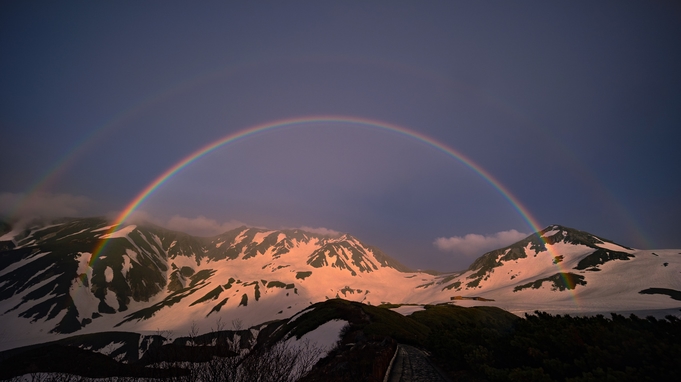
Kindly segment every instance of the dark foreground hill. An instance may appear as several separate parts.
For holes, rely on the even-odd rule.
[[[434,363],[440,366],[453,380],[486,381],[534,380],[557,381],[625,380],[646,381],[674,380],[681,371],[678,357],[681,352],[681,321],[671,316],[662,320],[614,315],[589,317],[556,316],[540,313],[521,318],[498,308],[488,307],[465,308],[453,305],[431,305],[406,317],[393,311],[391,306],[374,306],[338,299],[332,299],[309,307],[289,319],[275,321],[247,330],[216,330],[204,335],[191,334],[170,340],[165,333],[145,337],[132,333],[115,332],[76,336],[47,344],[16,349],[0,353],[0,377],[8,379],[28,373],[44,372],[45,380],[65,380],[62,373],[91,377],[166,378],[170,380],[271,381],[382,381],[398,343],[407,344],[426,350]],[[328,352],[313,346],[301,347],[296,341],[332,322],[344,322],[342,329],[331,334],[339,340]],[[111,348],[108,357],[101,352],[107,346]]]

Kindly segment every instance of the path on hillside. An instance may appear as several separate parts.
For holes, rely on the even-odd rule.
[[[426,353],[412,346],[399,344],[397,352],[390,371],[388,382],[450,382],[430,361]]]

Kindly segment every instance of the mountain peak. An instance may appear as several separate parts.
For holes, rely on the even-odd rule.
[[[547,227],[537,233],[547,244],[564,243],[578,245],[584,245],[589,247],[596,248],[601,244],[609,243],[629,250],[633,249],[609,240],[592,234],[587,232],[555,224]]]
[[[109,236],[110,222],[99,218],[61,220],[7,233],[9,239],[0,250],[0,318],[5,322],[26,322],[26,333],[71,333],[84,329],[111,328],[111,322],[124,328],[156,328],[168,325],[178,329],[189,322],[181,317],[202,317],[205,325],[220,317],[237,317],[253,324],[276,318],[284,318],[303,306],[337,297],[374,304],[451,302],[457,296],[464,300],[484,296],[505,304],[571,302],[572,293],[581,293],[594,304],[634,301],[639,306],[668,306],[668,301],[661,294],[676,296],[678,275],[681,265],[680,250],[633,251],[590,233],[559,225],[551,225],[513,244],[484,254],[465,272],[436,275],[413,271],[348,233],[335,237],[298,229],[274,230],[242,226],[213,237],[199,237],[150,225],[128,225]],[[106,249],[93,259],[92,252],[106,236],[109,240]]]

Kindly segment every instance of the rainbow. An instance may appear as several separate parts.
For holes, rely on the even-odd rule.
[[[541,228],[537,221],[514,195],[488,172],[463,154],[446,145],[418,132],[386,122],[362,118],[342,116],[308,116],[310,117],[295,118],[279,120],[250,127],[223,137],[198,149],[166,170],[144,188],[123,210],[116,218],[109,229],[104,232],[104,239],[99,241],[92,253],[89,263],[91,267],[106,248],[111,236],[140,205],[162,185],[174,175],[195,161],[214,150],[225,145],[259,133],[296,125],[309,125],[323,123],[333,123],[359,125],[392,132],[418,140],[458,160],[474,171],[495,188],[507,200],[529,225],[534,232],[539,232]],[[549,245],[545,246],[553,257],[557,257]],[[562,275],[566,273],[558,261],[557,265]],[[566,285],[570,285],[571,281],[567,277],[563,276]],[[574,289],[570,289],[572,294],[573,300],[577,303]],[[546,240],[540,235],[541,240],[546,244]]]
[[[491,106],[533,129],[535,133],[545,135],[546,139],[558,151],[559,156],[571,162],[567,169],[572,169],[574,176],[581,179],[597,197],[619,215],[627,224],[631,235],[648,248],[653,247],[652,241],[628,211],[589,169],[576,156],[557,141],[546,135],[545,130],[540,128],[532,121],[509,105],[478,89],[468,87],[436,72],[421,69],[397,62],[346,56],[295,56],[283,60],[290,63],[307,62],[339,62],[351,65],[363,65],[411,75],[435,83],[460,88],[486,102]],[[230,77],[247,68],[269,64],[265,61],[253,60],[243,60],[227,66],[204,72],[167,86],[140,99],[129,107],[112,116],[73,144],[62,157],[56,160],[33,182],[8,211],[6,218],[12,221],[23,207],[35,196],[44,192],[57,181],[76,160],[98,141],[117,126],[121,126],[126,120],[131,119],[141,112],[166,99],[198,86],[215,80],[221,77]],[[476,170],[476,169],[456,154],[449,153]],[[434,147],[433,139],[420,139]],[[404,133],[413,137],[420,135],[414,132]]]

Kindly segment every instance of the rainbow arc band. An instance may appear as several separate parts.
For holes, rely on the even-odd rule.
[[[220,147],[255,134],[296,125],[309,125],[325,123],[349,124],[392,132],[418,140],[456,159],[474,171],[495,188],[518,212],[529,225],[534,233],[540,231],[539,225],[529,212],[514,195],[488,172],[463,154],[446,145],[418,132],[391,123],[363,118],[343,116],[308,116],[274,121],[250,127],[223,137],[206,145],[195,151],[166,170],[150,183],[131,201],[126,206],[103,236],[109,236],[116,231],[135,210],[157,189],[166,181],[181,170],[208,153]],[[105,249],[110,239],[106,238],[99,241],[93,250],[89,263],[91,267]],[[565,273],[560,262],[556,264],[562,275]],[[568,286],[569,280],[564,276],[564,280]],[[547,250],[553,252],[550,246],[546,245]],[[572,289],[574,303],[577,302]],[[547,244],[545,239],[541,236],[539,237]],[[555,257],[555,253],[550,253]]]

